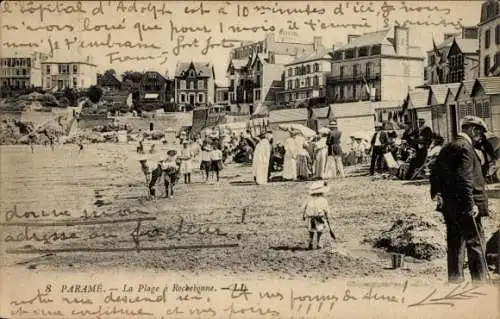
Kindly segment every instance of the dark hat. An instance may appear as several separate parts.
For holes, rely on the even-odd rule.
[[[390,138],[397,138],[397,133],[394,131],[393,131],[389,133],[388,136]]]
[[[175,150],[171,150],[173,149],[167,151],[167,155],[171,156],[175,156],[177,153],[177,151]]]

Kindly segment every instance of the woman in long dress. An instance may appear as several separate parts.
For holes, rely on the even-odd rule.
[[[268,183],[268,174],[269,162],[271,153],[270,136],[265,135],[255,148],[253,156],[253,163],[252,167],[253,173],[254,178],[257,185],[262,185]]]
[[[293,137],[297,134],[294,130],[289,130],[290,135],[285,142],[285,151],[283,169],[283,180],[290,180],[295,181],[297,178],[297,163],[296,159],[297,155],[297,150],[294,139]]]
[[[327,141],[327,137],[328,131],[320,129],[319,134],[320,132],[320,139],[315,142],[314,152],[315,152],[314,175],[316,179],[326,179],[326,165],[328,153],[328,148],[326,143]]]
[[[297,172],[296,175],[298,179],[302,180],[306,180],[309,176],[309,172],[308,161],[310,161],[310,157],[309,152],[305,149],[306,141],[305,137],[298,131],[294,138],[295,147],[297,152],[296,161],[296,168]]]

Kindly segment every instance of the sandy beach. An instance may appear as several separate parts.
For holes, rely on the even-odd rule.
[[[197,274],[217,273],[223,276],[262,276],[277,278],[303,278],[318,280],[359,278],[374,279],[381,278],[394,279],[410,277],[422,282],[444,281],[446,277],[445,254],[430,261],[407,257],[403,269],[391,270],[390,253],[372,247],[374,238],[391,228],[394,220],[414,214],[432,222],[435,231],[429,233],[433,242],[445,244],[445,227],[429,196],[429,186],[402,181],[378,180],[359,174],[361,168],[352,169],[347,179],[330,182],[330,191],[327,196],[332,210],[331,223],[339,240],[333,241],[325,234],[323,250],[306,251],[307,232],[299,210],[306,197],[309,183],[277,182],[262,186],[253,185],[251,167],[228,163],[221,173],[221,183],[203,183],[197,169],[193,175],[191,185],[178,184],[174,198],[148,200],[144,176],[140,169],[134,143],[121,145],[111,144],[87,145],[81,154],[76,145],[57,145],[55,152],[38,145],[31,154],[28,146],[1,146],[2,222],[61,223],[46,227],[26,225],[2,227],[2,267],[21,267],[36,271],[84,271],[99,272],[107,269],[182,272]],[[487,239],[498,224],[500,215],[496,213],[485,220]],[[27,250],[31,249],[62,250],[57,252],[49,252],[13,254],[11,250]],[[158,144],[158,153],[146,156],[154,162],[169,148]],[[492,198],[490,205],[493,212],[499,212],[499,199]],[[141,252],[133,250],[135,238],[140,241]],[[136,219],[128,223],[109,222],[123,219]],[[137,218],[145,218],[137,229]],[[68,221],[78,221],[82,224],[64,224]]]

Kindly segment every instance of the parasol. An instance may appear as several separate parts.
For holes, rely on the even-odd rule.
[[[323,127],[319,129],[318,132],[318,133],[323,134],[327,134],[331,131],[327,128],[325,127]]]
[[[359,131],[352,134],[351,133],[351,137],[353,137],[357,139],[360,139],[368,141],[370,140],[373,134],[373,132],[365,132]]]
[[[287,130],[291,129],[299,131],[304,137],[308,138],[316,135],[316,132],[313,130],[303,125],[299,124],[291,123],[293,124],[280,124],[278,127],[283,130]]]

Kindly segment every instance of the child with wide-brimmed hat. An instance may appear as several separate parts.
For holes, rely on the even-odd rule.
[[[310,198],[305,205],[303,211],[303,220],[307,220],[307,225],[309,233],[309,242],[308,249],[313,249],[314,238],[314,234],[316,234],[316,248],[323,248],[320,242],[324,229],[325,231],[325,224],[328,222],[329,208],[328,202],[324,195],[329,189],[327,182],[323,181],[317,181],[312,184],[309,189]]]

